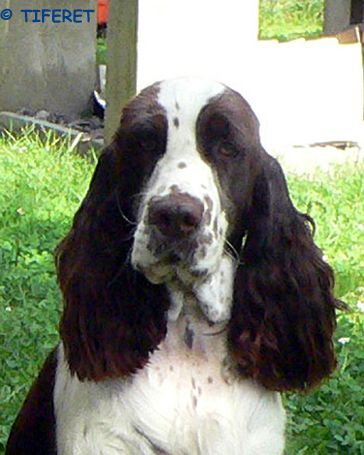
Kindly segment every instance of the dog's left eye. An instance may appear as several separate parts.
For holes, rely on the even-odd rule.
[[[151,136],[140,137],[138,140],[138,145],[144,150],[148,152],[152,152],[158,149],[158,142],[157,138],[151,135]]]
[[[141,149],[146,152],[154,152],[158,150],[160,146],[160,142],[158,137],[154,131],[150,130],[139,131],[135,132],[132,138],[132,142],[134,142],[137,148]]]
[[[225,157],[234,157],[238,155],[239,151],[235,145],[231,142],[224,140],[217,146],[218,152],[219,154]]]

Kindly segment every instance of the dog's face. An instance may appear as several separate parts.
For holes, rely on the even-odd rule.
[[[297,211],[292,202],[281,167],[275,159],[265,152],[260,143],[258,122],[248,103],[237,93],[221,84],[197,79],[177,79],[157,83],[142,91],[124,109],[119,127],[112,142],[101,155],[88,192],[74,219],[72,228],[57,250],[58,275],[65,302],[61,326],[61,334],[70,368],[81,378],[97,380],[129,374],[144,366],[150,354],[167,335],[167,321],[179,316],[185,296],[193,295],[196,311],[211,323],[226,322],[227,343],[230,355],[242,376],[250,377],[272,390],[305,390],[316,385],[334,370],[335,364],[332,336],[335,325],[335,309],[342,305],[333,295],[334,282],[333,273],[313,240],[310,217]]]
[[[258,161],[253,155],[259,153],[258,123],[248,104],[236,93],[220,84],[193,79],[178,79],[157,84],[145,94],[142,119],[135,114],[129,128],[131,136],[129,140],[130,147],[137,153],[142,149],[147,150],[154,159],[152,170],[140,165],[140,173],[145,173],[143,193],[138,207],[137,224],[132,251],[132,265],[154,283],[180,284],[190,287],[201,297],[209,289],[231,287],[220,293],[220,301],[211,305],[211,296],[198,299],[207,317],[215,322],[228,317],[231,300],[231,289],[234,264],[230,257],[234,248],[238,249],[240,245],[231,245],[243,234],[235,230],[241,230],[242,209],[250,203],[251,187]],[[144,110],[151,113],[146,120]]]

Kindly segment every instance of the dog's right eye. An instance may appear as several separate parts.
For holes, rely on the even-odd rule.
[[[160,141],[158,136],[154,130],[148,130],[142,129],[144,130],[138,130],[131,133],[127,141],[128,145],[130,149],[140,150],[148,153],[152,153],[158,151],[160,147]]]
[[[151,152],[156,151],[159,147],[159,142],[157,137],[153,134],[143,134],[145,135],[140,135],[137,139],[138,148],[139,147],[143,149],[143,150],[147,152]]]
[[[228,121],[224,116],[216,114],[211,117],[207,126],[207,134],[210,138],[214,140],[218,139],[221,140],[225,140],[229,137],[231,133],[230,129],[230,125]]]

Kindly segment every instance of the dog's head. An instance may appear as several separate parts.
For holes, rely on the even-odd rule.
[[[312,239],[309,217],[298,212],[291,202],[284,177],[278,162],[266,153],[260,144],[258,120],[247,102],[236,92],[221,84],[198,79],[177,79],[154,84],[143,91],[124,108],[120,126],[112,143],[101,156],[87,196],[76,216],[71,231],[58,249],[59,278],[65,301],[61,332],[70,368],[82,379],[87,378],[96,380],[131,373],[145,364],[150,353],[165,336],[167,312],[170,308],[170,296],[166,289],[184,288],[193,293],[206,319],[211,323],[228,321],[228,340],[230,353],[241,375],[255,378],[269,388],[279,390],[309,388],[333,371],[335,363],[331,337],[335,325],[334,310],[338,303],[332,295],[333,275]]]

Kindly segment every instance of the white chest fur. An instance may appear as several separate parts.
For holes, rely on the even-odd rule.
[[[284,427],[285,417],[279,395],[268,391],[251,381],[234,379],[229,375],[223,362],[226,358],[225,333],[222,327],[211,326],[187,312],[180,316],[176,322],[169,322],[167,337],[151,357],[149,364],[135,376],[124,380],[112,380],[99,383],[81,382],[70,375],[60,346],[55,395],[55,406],[57,422],[58,455],[112,455],[117,454],[140,455],[159,454],[180,455],[279,455],[283,453]]]

